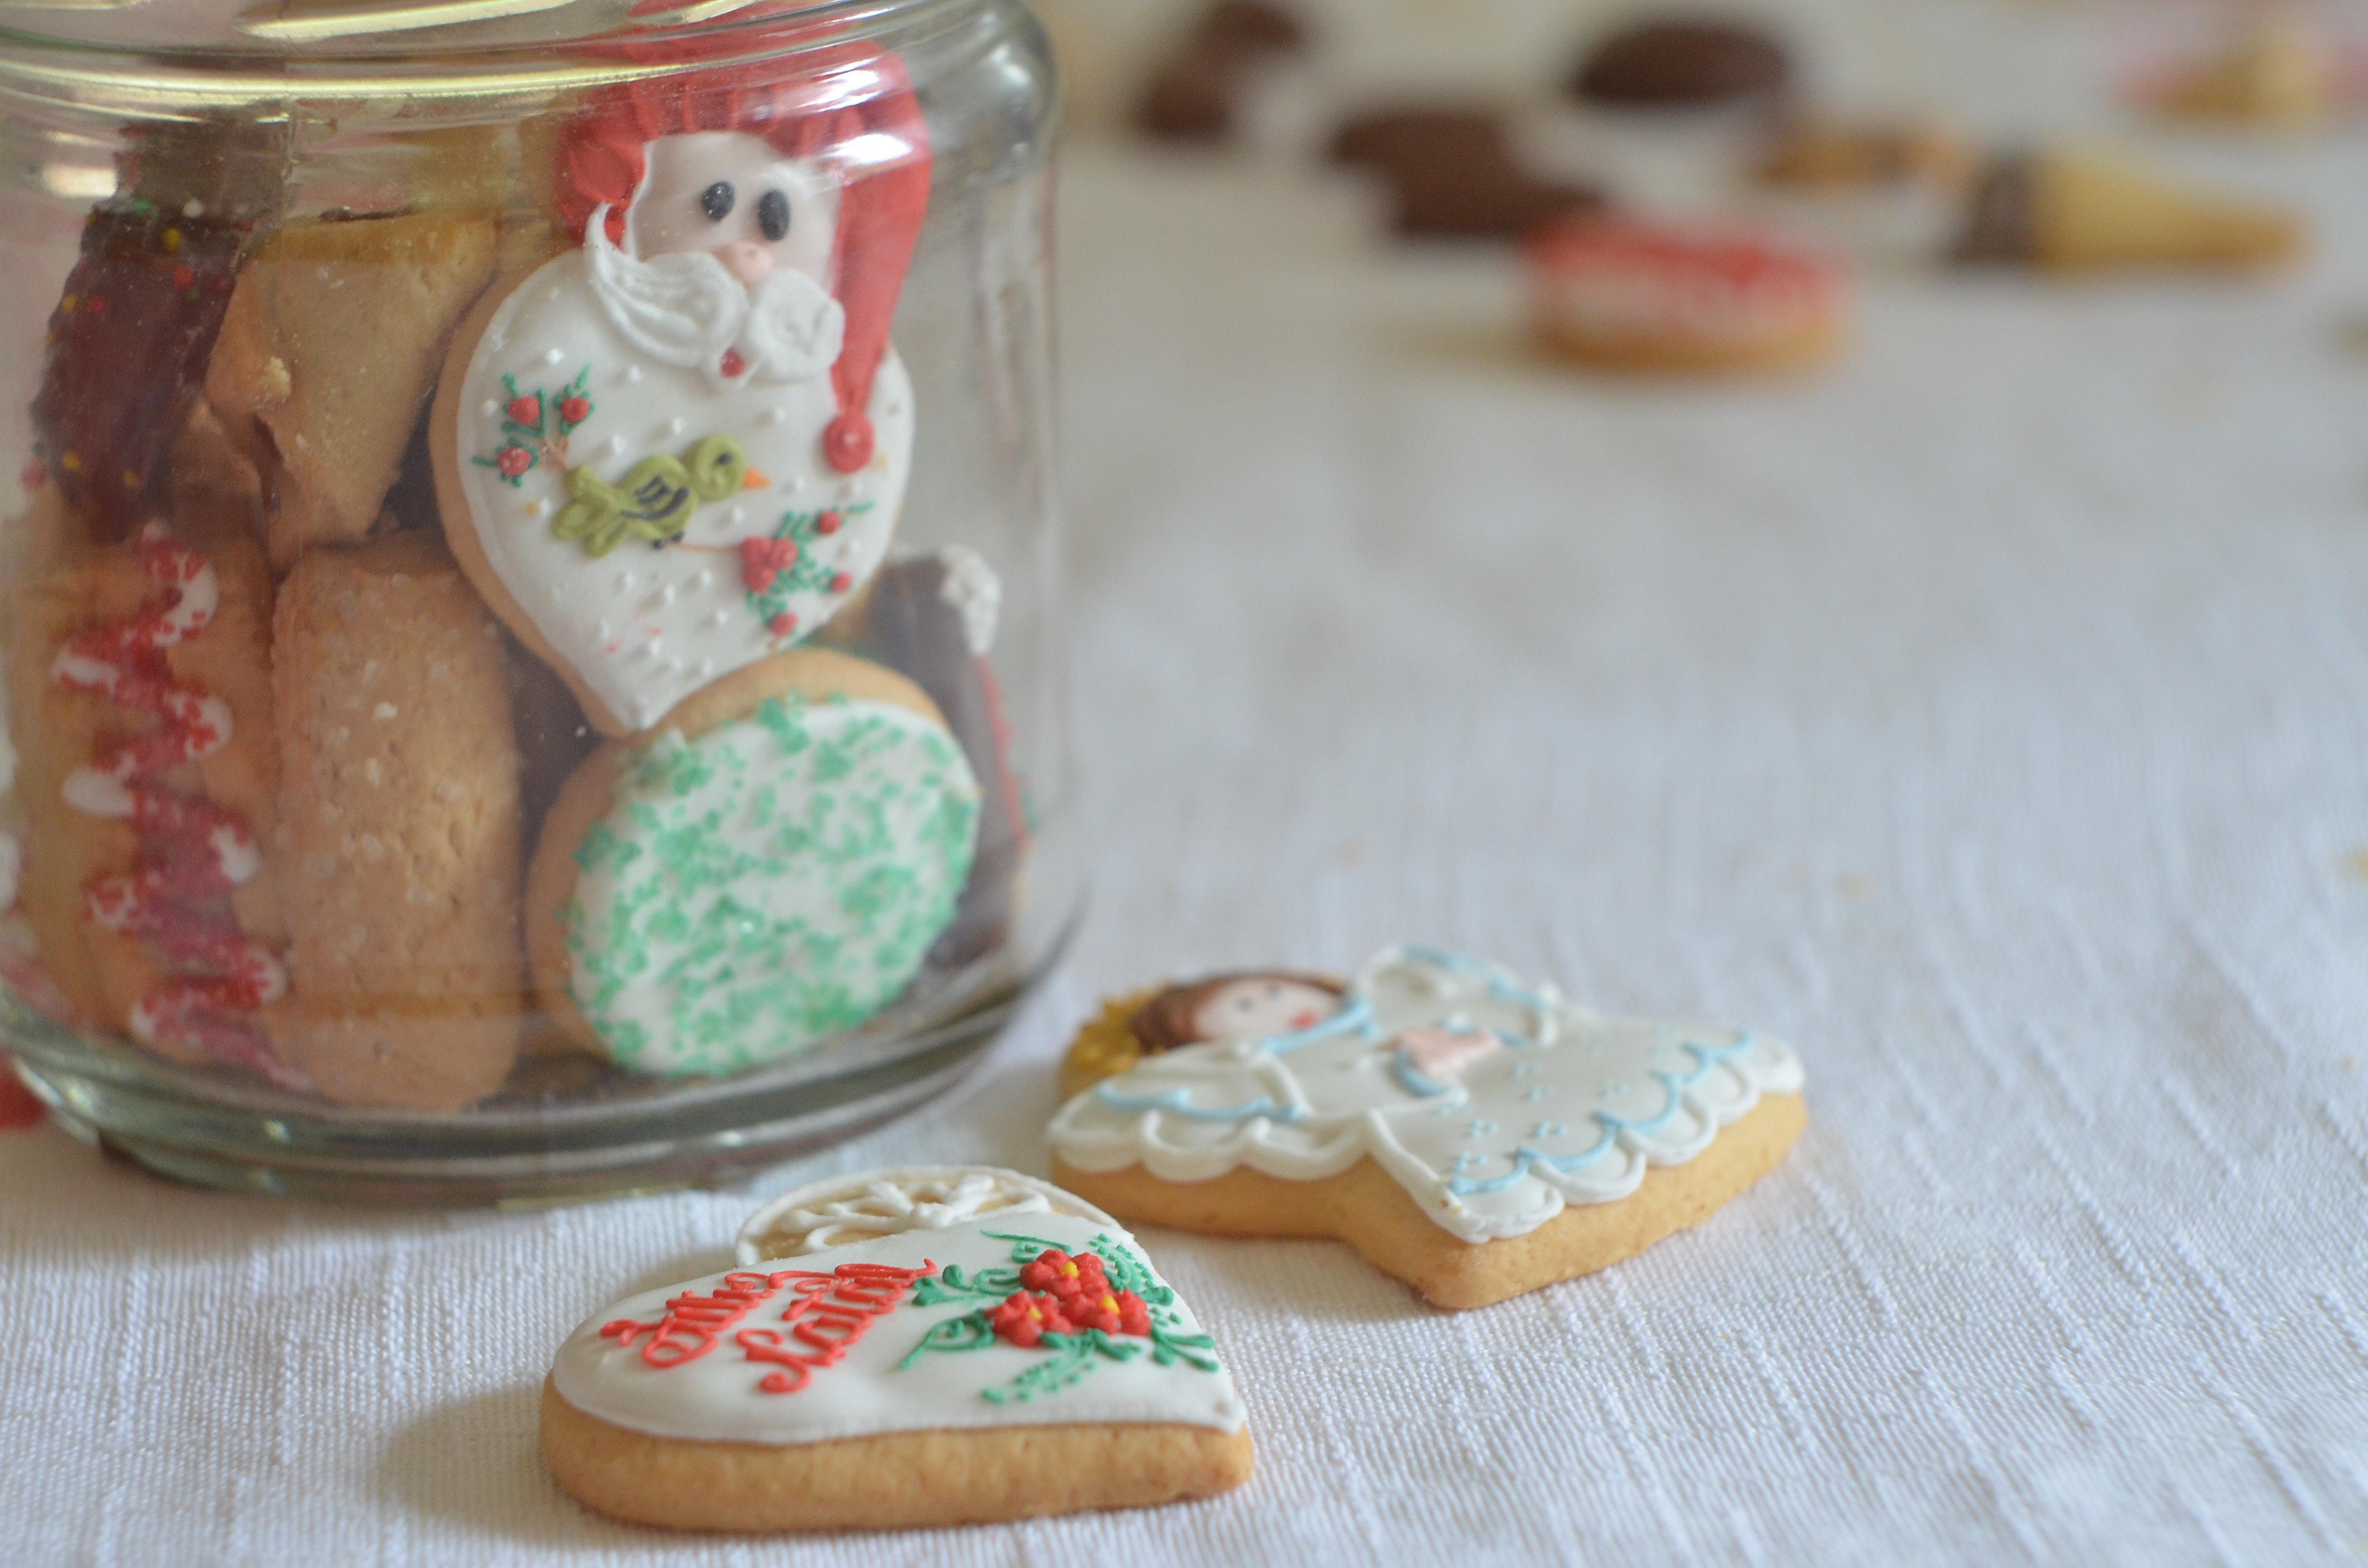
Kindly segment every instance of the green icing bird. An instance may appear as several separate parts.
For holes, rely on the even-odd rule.
[[[577,542],[594,558],[603,557],[629,538],[659,543],[680,536],[698,507],[770,483],[750,466],[737,440],[719,434],[698,441],[679,458],[657,454],[639,460],[615,484],[602,480],[587,467],[572,468],[566,476],[571,499],[553,520],[552,532],[561,540]]]

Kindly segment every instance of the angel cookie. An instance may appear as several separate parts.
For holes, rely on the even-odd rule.
[[[756,82],[724,69],[597,89],[557,134],[552,203],[574,245],[494,290],[460,331],[438,389],[432,429],[439,502],[455,555],[518,636],[566,678],[596,724],[610,735],[644,732],[689,693],[812,634],[859,589],[882,559],[904,495],[913,436],[913,388],[887,335],[929,194],[930,152],[916,105],[892,57],[871,55],[802,77]]]
[[[686,1529],[793,1530],[936,1526],[1165,1503],[1224,1492],[1247,1481],[1253,1461],[1243,1406],[1209,1336],[1122,1230],[1077,1203],[975,1205],[977,1212],[945,1223],[943,1172],[889,1172],[860,1179],[865,1189],[915,1190],[902,1228],[871,1192],[860,1240],[627,1298],[588,1318],[563,1345],[542,1394],[542,1450],[560,1485],[592,1508],[629,1521]]]
[[[1479,1307],[1609,1266],[1709,1215],[1772,1168],[1806,1124],[1801,1063],[1785,1045],[1734,1030],[1606,1017],[1568,1004],[1551,984],[1527,988],[1497,966],[1432,949],[1398,947],[1377,955],[1351,986],[1292,973],[1231,975],[1153,995],[1134,1011],[1147,1022],[1114,1042],[1110,1016],[1080,1036],[1070,1071],[1107,1077],[1068,1098],[1048,1129],[1059,1183],[1121,1217],[1216,1233],[1338,1237],[1441,1307]]]

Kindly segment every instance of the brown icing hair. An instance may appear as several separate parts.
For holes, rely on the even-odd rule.
[[[1204,1038],[1192,1022],[1195,1015],[1222,987],[1243,981],[1273,981],[1308,985],[1341,998],[1347,994],[1345,983],[1326,975],[1283,971],[1239,971],[1224,972],[1166,988],[1136,1012],[1130,1023],[1130,1030],[1144,1054],[1155,1053],[1198,1042]]]

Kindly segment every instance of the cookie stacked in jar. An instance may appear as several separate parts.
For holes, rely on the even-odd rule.
[[[1013,244],[982,229],[1041,224],[1032,148],[980,163],[976,113],[956,114],[962,176],[948,186],[931,120],[979,72],[942,25],[913,54],[841,28],[769,16],[692,31],[643,28],[484,61],[472,123],[409,125],[399,108],[368,136],[290,106],[121,121],[108,193],[84,204],[32,361],[19,516],[6,524],[11,830],[18,855],[7,961],[13,1041],[43,1083],[55,1040],[112,1040],[118,1062],[177,1065],[175,1092],[412,1114],[664,1102],[738,1077],[813,1076],[816,1051],[856,1065],[1010,995],[1041,964],[1065,910],[1026,876],[1054,751],[1044,581],[1026,581],[1020,701],[1006,681],[1004,575],[1043,554],[1038,431],[963,385],[1041,379],[1041,310],[1017,348],[989,341]],[[972,42],[1030,43],[1032,25],[993,6],[963,6]],[[525,80],[545,87],[522,120],[482,114]],[[929,346],[920,375],[899,351],[904,321]],[[928,523],[907,528],[920,472]]]

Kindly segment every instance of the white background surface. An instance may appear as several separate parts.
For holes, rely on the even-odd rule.
[[[1743,1021],[1794,1041],[1808,1064],[1815,1126],[1783,1168],[1712,1222],[1609,1273],[1460,1317],[1436,1313],[1332,1244],[1143,1238],[1224,1348],[1252,1413],[1259,1473],[1236,1494],[1157,1512],[824,1543],[677,1540],[602,1523],[556,1494],[535,1453],[535,1388],[565,1331],[619,1294],[719,1268],[752,1193],[688,1194],[532,1215],[385,1216],[194,1195],[100,1162],[51,1131],[0,1140],[8,1372],[0,1381],[0,1558],[31,1562],[736,1563],[1920,1562],[2298,1563],[2368,1551],[2368,363],[2338,349],[2329,322],[2368,275],[2359,143],[2261,157],[2258,179],[2313,198],[2328,243],[2313,272],[2278,289],[2038,289],[2016,280],[1876,279],[1858,354],[1831,380],[1794,391],[1622,388],[1573,379],[1520,356],[1509,274],[1486,254],[1392,252],[1339,186],[1278,163],[1219,168],[1083,149],[1064,193],[1067,468],[1076,549],[1081,732],[1100,846],[1095,914],[1062,980],[961,1097],[757,1186],[766,1192],[832,1169],[981,1158],[1042,1170],[1053,1060],[1099,992],[1237,960],[1344,966],[1401,937],[1483,951],[1604,1006]]]

